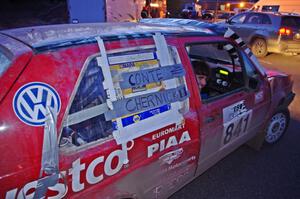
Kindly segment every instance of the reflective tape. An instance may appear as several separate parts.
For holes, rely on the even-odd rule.
[[[122,116],[136,113],[155,108],[168,104],[176,102],[186,100],[189,96],[189,92],[186,90],[185,85],[182,85],[176,88],[170,89],[169,89],[157,92],[150,93],[133,97],[123,99],[113,102],[114,110],[109,111],[105,113],[105,116],[106,120],[111,120],[115,118],[122,117]]]
[[[109,110],[109,109],[106,103],[102,104],[89,108],[76,112],[72,114],[68,115],[67,120],[67,122],[63,125],[65,126],[69,126],[80,123],[87,120],[105,113],[105,112]]]
[[[122,76],[123,81],[121,83],[120,81],[120,86],[122,89],[136,87],[140,87],[151,83],[164,81],[165,80],[172,79],[178,77],[184,76],[185,75],[185,71],[182,64],[174,64],[176,65],[171,65],[167,66],[148,69],[141,70],[132,72],[123,73]]]

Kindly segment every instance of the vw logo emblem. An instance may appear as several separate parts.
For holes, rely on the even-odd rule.
[[[19,119],[25,123],[32,126],[43,126],[45,122],[46,116],[47,111],[46,110],[47,105],[58,113],[60,110],[61,103],[60,98],[57,92],[54,88],[47,84],[40,82],[31,82],[21,87],[16,93],[13,100],[13,105],[14,111]]]

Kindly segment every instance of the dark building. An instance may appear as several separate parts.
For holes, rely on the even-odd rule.
[[[241,7],[239,6],[241,5],[246,8],[247,8],[251,7],[254,3],[258,1],[259,0],[167,0],[167,9],[170,13],[170,16],[173,17],[179,17],[179,15],[185,3],[197,3],[201,5],[203,10],[204,9],[215,10],[217,6],[218,9],[232,10],[237,7]],[[244,4],[239,4],[242,3]],[[227,8],[226,6],[227,4]]]
[[[167,0],[167,9],[169,13],[170,11],[170,17],[179,17],[181,11],[185,3],[191,3],[196,1],[194,0]]]
[[[202,5],[202,8],[205,9],[213,10],[217,8],[220,10],[220,9],[227,10],[233,10],[233,9],[238,7],[243,8],[248,8],[252,7],[253,4],[259,0],[198,0],[199,4]]]

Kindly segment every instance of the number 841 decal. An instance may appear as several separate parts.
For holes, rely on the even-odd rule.
[[[244,134],[246,134],[251,121],[252,114],[252,110],[250,110],[248,111],[243,113],[239,115],[230,121],[226,123],[224,123],[224,127],[222,141],[222,147],[227,145],[228,143],[232,142]]]

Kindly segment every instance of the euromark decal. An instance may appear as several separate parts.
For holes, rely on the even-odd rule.
[[[43,126],[45,122],[46,114],[46,106],[50,107],[58,113],[60,110],[61,105],[61,101],[58,92],[54,88],[49,85],[45,83],[39,82],[33,82],[26,84],[19,89],[16,93],[13,100],[13,108],[15,113],[20,120],[25,123],[31,126]]]

